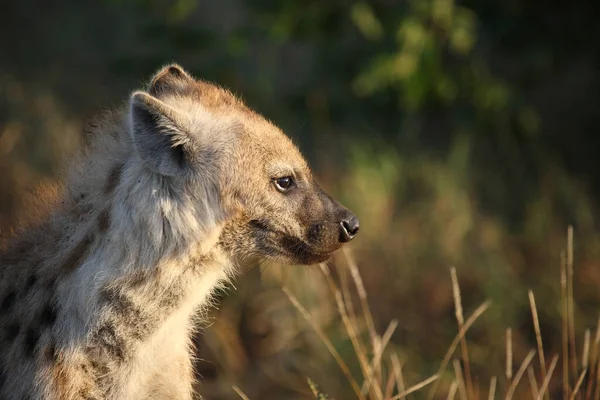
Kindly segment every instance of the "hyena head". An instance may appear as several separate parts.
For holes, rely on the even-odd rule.
[[[187,193],[187,197],[200,199],[205,196],[215,196],[217,210],[204,210],[223,217],[214,225],[220,228],[218,245],[236,261],[241,262],[259,259],[269,259],[288,264],[312,264],[324,261],[345,243],[353,239],[360,227],[357,217],[325,193],[314,180],[306,161],[291,140],[277,127],[250,109],[228,91],[204,81],[197,81],[175,64],[161,70],[153,79],[147,92],[134,92],[130,102],[130,130],[135,148],[144,167],[177,183],[177,189]],[[198,201],[195,207],[207,207],[206,202]],[[199,218],[206,214],[198,211]]]

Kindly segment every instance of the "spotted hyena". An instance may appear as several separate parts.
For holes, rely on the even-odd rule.
[[[0,399],[191,399],[192,377],[189,335],[195,311],[207,303],[213,291],[244,265],[264,259],[290,264],[320,263],[356,235],[359,225],[356,217],[326,194],[315,182],[306,161],[284,133],[229,92],[210,83],[194,79],[180,67],[172,64],[156,74],[146,90],[132,93],[128,108],[110,113],[92,123],[84,148],[74,163],[56,203],[46,217],[13,234],[0,254]]]

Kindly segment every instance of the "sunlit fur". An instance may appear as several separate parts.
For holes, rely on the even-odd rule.
[[[267,258],[286,263],[313,263],[324,260],[339,247],[339,220],[348,212],[318,188],[303,157],[289,139],[277,128],[224,89],[193,79],[178,66],[167,66],[154,76],[147,91],[134,93],[127,108],[107,114],[90,124],[84,149],[73,164],[62,191],[48,216],[17,232],[0,255],[0,399],[190,399],[193,377],[189,336],[199,309],[209,305],[211,293],[248,263]],[[298,186],[288,194],[278,193],[273,184],[274,177],[293,176]]]

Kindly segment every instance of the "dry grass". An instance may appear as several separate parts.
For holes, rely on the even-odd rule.
[[[560,271],[561,285],[562,355],[553,354],[548,366],[546,361],[539,316],[533,291],[528,292],[530,310],[537,348],[531,349],[514,374],[514,353],[513,332],[511,328],[506,329],[506,380],[501,385],[495,375],[491,378],[487,387],[480,387],[482,380],[472,374],[467,336],[468,330],[492,305],[486,300],[465,320],[458,275],[455,268],[450,268],[450,275],[458,330],[441,361],[437,373],[410,387],[406,386],[404,368],[411,363],[388,346],[399,322],[393,320],[382,335],[376,330],[369,306],[367,294],[357,267],[348,251],[344,251],[351,279],[342,274],[337,281],[326,265],[321,265],[321,270],[334,299],[341,322],[354,351],[355,360],[344,360],[331,340],[289,289],[283,288],[290,301],[316,333],[338,365],[358,399],[389,400],[406,399],[408,395],[419,392],[418,398],[439,398],[469,400],[487,397],[488,399],[503,398],[508,400],[525,396],[536,399],[563,397],[565,399],[596,399],[600,388],[599,348],[600,340],[600,319],[592,342],[590,329],[585,331],[580,362],[577,357],[574,323],[573,278],[573,230],[569,228],[566,250],[563,254]],[[330,398],[309,378],[309,386],[316,399]],[[354,376],[349,365],[355,362],[359,364],[361,376]],[[452,361],[454,375],[449,383],[446,369]],[[359,311],[355,310],[352,298],[357,297],[360,304]],[[554,373],[557,365],[562,365],[562,375]],[[243,393],[236,387],[236,391],[244,399]],[[423,393],[428,386],[429,392]]]

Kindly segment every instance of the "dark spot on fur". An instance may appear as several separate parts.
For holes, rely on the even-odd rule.
[[[36,275],[35,274],[31,274],[33,275],[29,276],[26,282],[25,287],[25,291],[28,292],[30,291],[37,282],[38,279]]]
[[[120,180],[123,168],[123,164],[116,164],[110,171],[106,182],[104,188],[104,192],[107,196],[113,193]]]
[[[98,398],[89,394],[89,388],[83,388],[81,389],[80,389],[78,394],[80,399],[85,400],[98,400]]]
[[[181,286],[177,284],[173,284],[165,290],[161,292],[159,303],[160,313],[169,313],[178,306],[181,301],[183,295],[183,291],[181,290]],[[182,285],[184,284],[182,281]]]
[[[99,232],[104,233],[107,231],[110,225],[110,214],[108,209],[104,209],[98,216],[97,220]]]
[[[90,363],[91,367],[95,371],[96,375],[102,376],[106,376],[109,372],[109,368],[106,364],[98,361],[100,360],[92,359]]]
[[[105,352],[109,357],[115,359],[116,361],[123,362],[125,359],[125,343],[122,337],[119,336],[115,330],[114,326],[110,324],[103,324],[99,329],[96,334],[97,343]]]
[[[5,330],[6,334],[5,336],[7,341],[12,342],[17,336],[19,332],[19,326],[17,323],[13,323],[7,326]]]
[[[40,316],[40,321],[43,326],[48,326],[53,324],[56,320],[57,316],[57,312],[55,308],[51,304],[47,304],[43,310]]]
[[[61,269],[66,273],[70,273],[76,269],[80,264],[87,254],[92,242],[92,238],[88,235],[72,250],[67,259],[63,265]]]
[[[58,356],[58,352],[56,346],[53,344],[49,344],[44,350],[43,354],[45,359],[50,362],[54,362],[57,360]]]
[[[14,290],[8,293],[0,303],[0,315],[2,315],[8,313],[14,304],[15,302],[16,294]]]
[[[120,324],[125,333],[133,339],[142,340],[154,330],[156,326],[155,320],[149,315],[145,315],[140,308],[123,293],[116,289],[112,288],[102,289],[100,294],[102,301],[107,305],[113,316]]]
[[[255,219],[249,221],[249,225],[254,229],[261,231],[267,231],[269,230],[269,226],[268,225],[265,221],[261,220],[257,220]]]
[[[24,344],[24,348],[26,355],[32,356],[40,338],[40,331],[34,328],[29,328],[26,333],[23,344]]]

